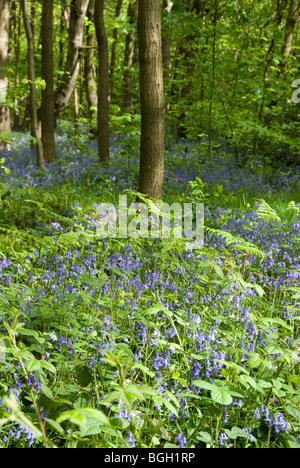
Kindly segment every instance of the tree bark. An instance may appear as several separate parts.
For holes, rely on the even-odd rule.
[[[104,19],[104,6],[105,0],[95,0],[95,25],[98,47],[98,64],[99,68],[98,77],[98,155],[101,163],[105,165],[109,163],[109,135],[110,131],[109,126],[109,102],[108,98],[109,94],[109,74],[108,51],[108,43]]]
[[[55,141],[54,137],[55,131],[54,106],[54,69],[53,46],[53,0],[43,0],[42,9],[42,77],[45,81],[46,87],[42,92],[41,120],[42,126],[42,139],[45,161],[52,162],[55,160]]]
[[[164,78],[167,79],[168,77],[168,72],[170,63],[171,41],[171,29],[169,26],[164,29],[163,28],[162,37],[162,52],[163,58]],[[169,15],[172,9],[173,5],[173,3],[169,0],[163,0],[163,7],[164,13],[165,15]]]
[[[127,14],[129,20],[129,24],[130,30],[126,37],[125,47],[124,64],[124,88],[123,103],[124,111],[127,113],[134,114],[134,94],[133,90],[134,86],[134,76],[132,71],[135,59],[135,50],[136,52],[135,42],[136,34],[134,25],[136,24],[137,16],[137,0],[131,0],[128,7]]]
[[[10,145],[5,136],[1,139],[1,132],[6,133],[10,131],[10,113],[9,108],[5,106],[6,99],[6,95],[8,88],[8,78],[6,72],[6,68],[8,64],[9,38],[9,20],[10,16],[9,1],[7,0],[0,0],[0,149],[10,149]]]
[[[21,7],[19,2],[13,0],[11,4],[11,9],[12,13],[11,18],[11,37],[13,38],[14,50],[14,55],[15,59],[13,64],[15,69],[14,82],[14,86],[17,88],[19,84],[19,79],[18,70],[20,59],[20,50],[21,28]],[[19,131],[21,126],[20,117],[20,113],[19,109],[20,101],[16,96],[14,100],[13,120],[12,129],[15,131]]]
[[[55,106],[54,110],[56,119],[66,106],[74,90],[80,67],[80,55],[82,46],[84,27],[84,22],[89,0],[71,0],[71,8],[69,30],[69,35],[68,50],[64,73],[55,93]]]
[[[114,84],[114,79],[116,62],[116,58],[117,48],[119,36],[117,27],[116,26],[113,30],[113,41],[112,45],[111,58],[109,74],[109,103],[111,99],[111,96]],[[117,0],[117,3],[115,13],[115,19],[119,17],[120,15],[123,2],[123,0]]]
[[[160,0],[139,0],[138,25],[140,76],[141,122],[140,174],[139,177],[139,192],[155,199],[161,199],[164,175],[164,146],[165,124],[165,111],[164,92],[161,24],[161,4]]]
[[[89,109],[90,120],[91,122],[91,127],[93,127],[97,118],[97,107],[98,101],[97,90],[97,86],[95,78],[96,74],[94,63],[94,33],[90,32],[90,28],[88,24],[86,31],[86,45],[87,47],[85,57],[85,72],[86,92]],[[95,0],[90,0],[88,8],[87,15],[89,23],[94,23]],[[94,127],[92,133],[95,133]]]
[[[30,83],[30,103],[31,125],[31,131],[32,135],[35,139],[35,143],[37,160],[37,165],[40,167],[44,167],[43,145],[39,134],[37,112],[36,98],[35,75],[34,47],[34,39],[28,14],[28,9],[27,0],[21,0],[24,22],[25,29],[27,40],[27,47],[28,69],[28,79]]]
[[[299,20],[300,0],[291,0],[290,3],[287,19],[285,30],[285,34],[284,43],[282,50],[282,53],[284,57],[289,56],[291,52],[295,28]]]

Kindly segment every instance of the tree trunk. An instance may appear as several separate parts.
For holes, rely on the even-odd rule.
[[[88,24],[86,32],[86,45],[87,47],[85,57],[85,72],[86,92],[89,109],[89,113],[91,122],[91,127],[93,127],[97,118],[97,107],[98,101],[96,80],[95,79],[96,73],[94,63],[94,33],[90,33],[90,27]],[[88,8],[87,15],[89,23],[94,23],[95,0],[90,0]],[[94,127],[91,133],[95,133]]]
[[[8,64],[9,36],[9,17],[10,19],[9,0],[0,0],[0,149],[10,149],[10,145],[7,140],[7,136],[3,135],[3,139],[1,136],[1,133],[6,133],[10,131],[10,113],[9,108],[5,106],[7,89],[8,89],[8,79],[6,73],[6,68]]]
[[[140,70],[141,127],[140,169],[139,182],[139,192],[155,199],[161,199],[164,175],[164,146],[165,124],[165,111],[164,92],[161,24],[161,5],[160,0],[139,0],[138,25],[139,56]]]
[[[117,27],[116,26],[113,30],[113,41],[112,45],[111,58],[109,76],[109,103],[110,101],[114,83],[114,79],[116,62],[116,56],[118,40],[119,36]],[[115,19],[117,19],[120,15],[123,2],[123,0],[117,0],[117,3],[115,13]]]
[[[14,0],[11,5],[12,15],[11,19],[12,21],[12,26],[11,37],[13,38],[14,50],[14,55],[15,59],[13,64],[15,69],[14,85],[16,89],[19,85],[19,79],[18,70],[20,59],[20,50],[21,28],[21,15],[20,4]],[[13,118],[13,122],[12,127],[14,131],[19,131],[21,125],[20,118],[20,114],[19,107],[20,103],[19,99],[15,96],[14,103]]]
[[[110,134],[109,125],[109,103],[108,99],[109,93],[109,75],[108,52],[108,43],[105,25],[104,22],[104,0],[95,0],[95,25],[98,47],[98,63],[99,67],[98,78],[98,153],[101,164],[108,164],[109,160],[109,132]]]
[[[130,30],[126,37],[125,47],[124,64],[124,93],[123,100],[124,112],[132,114],[134,113],[134,94],[133,90],[134,86],[134,77],[132,69],[134,64],[136,47],[135,46],[135,39],[136,35],[134,27],[137,19],[137,0],[131,0],[128,7],[127,14],[129,20]]]
[[[42,126],[42,140],[44,152],[44,157],[47,162],[53,162],[55,159],[55,141],[54,136],[55,130],[54,107],[54,74],[53,43],[53,0],[43,0],[42,9],[42,79],[45,79],[46,87],[42,92],[41,120]]]
[[[36,152],[37,158],[37,165],[42,168],[44,165],[43,148],[41,139],[39,134],[37,112],[36,99],[35,76],[34,46],[34,38],[32,32],[31,26],[28,15],[28,11],[27,0],[21,0],[24,22],[25,29],[27,40],[28,68],[28,77],[30,84],[30,103],[31,125],[31,129],[32,135],[35,139]]]
[[[289,56],[291,52],[295,28],[299,20],[300,0],[291,0],[290,3],[285,30],[284,47],[283,45],[282,52],[283,56]]]
[[[80,64],[80,55],[82,46],[84,27],[84,20],[89,0],[71,0],[71,8],[69,30],[69,35],[68,50],[64,73],[55,93],[55,118],[57,118],[59,114],[66,106],[73,92],[79,72]]]
[[[164,78],[167,79],[168,77],[168,72],[170,63],[171,41],[171,29],[168,25],[167,27],[163,28],[162,37],[162,52],[163,58]],[[173,3],[169,0],[163,0],[163,7],[164,13],[165,15],[169,15],[172,9],[173,5]]]

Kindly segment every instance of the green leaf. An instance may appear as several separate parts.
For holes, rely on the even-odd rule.
[[[134,384],[130,384],[125,390],[125,395],[130,405],[137,399],[138,400],[143,400],[144,398],[144,397],[141,390],[138,386]]]
[[[214,388],[211,392],[211,397],[213,401],[222,405],[230,405],[233,401],[233,399],[231,395],[225,387],[217,387],[219,388]]]
[[[52,374],[56,374],[56,369],[53,364],[52,364],[48,361],[40,361],[42,368],[46,369],[52,373]]]
[[[211,442],[212,439],[210,434],[204,431],[202,431],[197,435],[197,439],[207,444]]]
[[[40,361],[36,359],[32,359],[32,360],[27,361],[25,365],[28,372],[34,372],[40,370],[41,370],[42,366]]]
[[[59,433],[62,435],[64,435],[64,430],[59,423],[49,418],[45,418],[45,421]]]
[[[201,388],[209,390],[214,390],[216,387],[216,385],[214,385],[206,381],[202,380],[196,380],[192,381],[192,384],[200,388]]]
[[[263,360],[261,359],[259,355],[256,354],[251,357],[251,358],[247,363],[247,367],[251,368],[250,369],[259,367]]]
[[[85,426],[90,418],[90,420],[92,419],[109,427],[110,427],[109,419],[107,417],[102,411],[91,408],[84,408],[82,409],[78,409],[66,412],[63,413],[56,421],[60,423],[66,420],[68,420],[71,422],[80,426]]]
[[[50,398],[48,399],[52,400],[54,399],[54,396],[52,392],[49,388],[50,387],[46,386],[43,382],[41,385],[42,392],[48,397],[46,398]]]
[[[257,390],[258,387],[254,379],[248,375],[239,375],[238,378],[239,382],[247,388],[250,386],[254,389]]]

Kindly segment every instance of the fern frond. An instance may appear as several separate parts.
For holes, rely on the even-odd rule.
[[[271,220],[275,220],[281,223],[281,218],[279,217],[274,209],[270,207],[266,201],[262,199],[260,199],[256,201],[260,202],[259,203],[259,205],[256,211],[260,218],[262,218],[271,221]]]

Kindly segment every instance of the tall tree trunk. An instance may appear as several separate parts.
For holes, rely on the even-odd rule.
[[[208,118],[209,120],[208,137],[209,142],[208,155],[210,159],[212,155],[212,121],[213,101],[215,89],[215,73],[216,51],[216,38],[217,30],[218,8],[218,0],[214,0],[214,7],[213,30],[213,36],[212,59],[212,64],[211,85],[210,100]]]
[[[6,68],[8,64],[9,36],[9,20],[10,16],[9,1],[7,0],[0,0],[0,149],[10,149],[10,145],[7,140],[7,136],[1,137],[1,132],[5,133],[10,131],[10,113],[9,108],[5,106],[7,89],[8,89],[8,78],[6,72]]]
[[[28,9],[27,0],[21,0],[24,22],[25,30],[27,39],[28,69],[28,77],[30,84],[30,103],[31,125],[32,136],[35,138],[35,142],[37,159],[37,165],[42,168],[44,165],[43,148],[41,139],[39,134],[37,113],[36,98],[35,75],[34,47],[34,39],[28,14]]]
[[[112,45],[111,58],[109,76],[109,103],[110,101],[114,83],[114,79],[116,62],[116,57],[118,41],[119,36],[117,27],[116,26],[113,30],[113,41]],[[117,3],[115,13],[115,19],[117,19],[120,15],[123,2],[123,0],[117,0]]]
[[[69,9],[66,3],[63,2],[61,6],[60,26],[60,30],[59,51],[59,59],[58,63],[59,71],[61,71],[63,67],[64,55],[64,45],[63,34],[64,29],[65,25],[68,31],[69,29],[69,21],[70,17],[69,13]]]
[[[99,68],[98,77],[98,153],[101,164],[108,164],[109,160],[109,135],[110,131],[109,126],[109,102],[108,98],[109,94],[109,74],[108,51],[108,43],[104,19],[104,6],[105,0],[95,0],[95,25],[98,47],[98,64]]]
[[[97,118],[97,103],[98,105],[97,87],[95,77],[96,73],[94,63],[94,33],[90,31],[90,26],[88,23],[86,31],[86,43],[85,66],[85,72],[86,92],[89,109],[89,114],[92,128]],[[95,0],[90,0],[88,8],[87,15],[89,23],[94,23]],[[95,129],[93,128],[91,133],[96,133]]]
[[[55,118],[57,118],[59,114],[66,106],[73,92],[79,72],[80,64],[80,55],[82,46],[84,27],[84,22],[89,0],[71,0],[71,7],[69,31],[69,35],[68,50],[64,73],[55,93]]]
[[[15,88],[17,88],[19,84],[19,79],[18,70],[20,59],[20,50],[21,28],[21,7],[19,2],[13,0],[11,5],[12,15],[12,28],[11,37],[13,38],[14,50],[14,69],[15,67],[14,84]],[[18,98],[19,97],[15,97],[14,102],[13,118],[13,122],[12,127],[14,131],[19,131],[21,123],[20,120],[20,113],[19,108],[20,102]]]
[[[54,136],[55,130],[54,107],[54,74],[53,43],[53,0],[43,0],[42,9],[42,79],[45,79],[46,87],[42,92],[41,120],[42,126],[42,140],[44,152],[44,157],[47,162],[53,162],[55,159],[55,141]]]
[[[291,52],[295,28],[299,20],[300,0],[290,0],[290,4],[285,29],[285,33],[284,44],[282,50],[283,57],[284,56],[289,56]]]
[[[164,78],[167,79],[168,77],[168,73],[170,61],[171,43],[171,34],[170,36],[171,31],[169,26],[164,28],[163,27],[162,38],[162,52],[163,58]],[[173,3],[169,0],[163,0],[163,7],[164,13],[165,15],[169,15],[172,9],[173,5]]]
[[[135,53],[136,49],[135,44],[135,39],[136,35],[134,26],[136,22],[137,18],[137,0],[131,0],[128,6],[127,15],[129,19],[129,24],[130,30],[126,37],[125,47],[124,64],[124,88],[123,103],[124,111],[127,113],[134,114],[134,76],[132,71],[135,59]]]
[[[160,0],[139,0],[138,25],[139,56],[140,70],[141,127],[140,169],[139,182],[139,192],[155,199],[161,199],[164,175],[164,146],[165,124],[165,111],[164,92],[161,24],[161,4]]]

